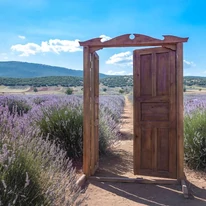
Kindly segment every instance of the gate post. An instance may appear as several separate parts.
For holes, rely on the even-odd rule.
[[[83,56],[84,60],[84,87],[83,91],[84,95],[83,108],[83,172],[87,177],[90,176],[91,154],[90,155],[91,147],[91,115],[90,111],[91,107],[90,108],[91,102],[91,87],[90,89],[91,83],[91,71],[90,52],[90,48],[87,46],[85,46],[83,52],[84,52]]]
[[[183,112],[184,108],[183,103],[183,43],[181,42],[182,43],[177,43],[176,58],[177,65],[176,69],[177,69],[176,75],[177,81],[177,179],[183,179],[184,177],[184,134],[183,127],[184,129],[183,118]]]

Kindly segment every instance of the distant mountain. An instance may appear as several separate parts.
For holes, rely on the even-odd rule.
[[[83,71],[81,70],[76,70],[64,68],[65,67],[51,66],[42,64],[30,63],[26,62],[10,61],[3,61],[5,62],[0,62],[0,77],[4,77],[23,78],[44,77],[49,76],[70,76],[83,77]],[[100,78],[103,78],[107,76],[107,75],[100,73]]]

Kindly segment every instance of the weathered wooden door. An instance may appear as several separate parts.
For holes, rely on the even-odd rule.
[[[133,54],[134,74],[134,150],[134,174],[164,177],[175,178],[177,177],[177,154],[176,109],[176,62],[175,58],[176,52],[170,49],[159,47],[153,48],[139,50],[135,50]]]

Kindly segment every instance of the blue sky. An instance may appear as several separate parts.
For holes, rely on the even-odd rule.
[[[92,0],[11,0],[0,0],[0,6],[1,10],[0,17],[0,26],[1,30],[0,35],[0,61],[8,61],[12,60],[39,63],[65,67],[75,69],[82,69],[83,64],[82,59],[83,54],[78,42],[101,36],[107,39],[121,35],[131,33],[136,33],[143,34],[157,38],[163,39],[162,35],[173,35],[183,37],[189,37],[189,41],[184,44],[184,75],[206,76],[206,17],[205,13],[206,5],[206,1],[202,0],[170,0],[172,1],[152,0],[143,1],[137,0],[106,0],[102,1]],[[135,48],[111,48],[99,51],[100,59],[100,72],[108,74],[132,74],[132,52]]]

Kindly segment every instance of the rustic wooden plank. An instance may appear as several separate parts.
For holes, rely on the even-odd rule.
[[[174,36],[168,35],[164,35],[164,39],[162,40],[158,39],[148,36],[140,34],[134,34],[134,38],[132,39],[130,39],[130,35],[132,34],[126,34],[114,38],[104,42],[101,42],[101,38],[97,38],[91,39],[87,41],[81,42],[79,42],[81,46],[90,46],[93,48],[97,47],[101,48],[112,47],[128,47],[133,46],[131,47],[138,46],[158,46],[171,44],[175,44],[179,42],[187,42],[188,38],[182,38]]]
[[[176,45],[175,44],[172,44],[168,45],[163,45],[162,47],[170,49],[174,51],[176,51]]]
[[[134,83],[133,90],[133,129],[134,133],[133,138],[133,160],[134,174],[138,174],[140,166],[140,134],[140,124],[139,126],[140,119],[139,115],[140,111],[140,102],[136,100],[140,95],[140,56],[138,55],[136,49],[133,53],[133,85]]]
[[[90,171],[91,175],[93,175],[95,171],[94,172],[95,168],[96,161],[95,163],[96,156],[95,158],[96,150],[95,132],[95,58],[94,53],[91,53],[91,69],[90,84],[91,89],[90,90],[90,99],[91,109],[90,113],[91,123],[91,132],[90,136],[91,140],[91,152],[90,150],[91,156]]]
[[[90,75],[90,67],[91,69],[90,60],[90,54],[89,47],[84,47],[84,71],[84,105],[83,110],[84,114],[83,125],[83,172],[87,175],[85,176],[90,176],[90,172],[91,156],[90,158],[91,152],[91,147],[90,143],[91,139],[90,138],[91,132],[90,121],[91,123],[90,106],[90,80],[91,82]]]
[[[152,53],[152,97],[156,97],[156,84],[157,86],[156,77],[156,72],[157,74],[156,69],[156,57],[155,53]],[[158,101],[159,103],[159,100]]]
[[[103,182],[116,182],[127,183],[131,183],[148,184],[158,184],[171,185],[178,184],[178,182],[177,180],[169,179],[151,179],[137,178],[133,178],[117,177],[101,177],[95,176],[91,176],[87,179],[91,180]]]
[[[134,100],[142,102],[142,101],[145,102],[168,102],[169,100],[169,99],[168,95],[164,95],[160,96],[143,96],[135,97],[135,99]]]
[[[183,109],[184,111],[183,102],[183,45],[182,43],[178,43],[177,46],[176,57],[177,67],[177,71],[176,76],[177,80],[176,85],[177,83],[177,103],[176,101],[177,109],[177,178],[180,179],[184,178],[184,142],[183,123]]]
[[[140,153],[141,151],[140,160],[140,170],[145,170],[143,169],[150,170],[152,173],[153,167],[153,155],[155,155],[151,152],[153,152],[153,140],[152,142],[153,136],[153,131],[152,127],[150,128],[141,127],[140,129],[141,131],[141,143],[140,148],[141,146]]]
[[[168,49],[163,49],[164,53],[162,53],[156,52],[156,62],[157,66],[156,73],[156,85],[157,89],[156,94],[157,92],[157,97],[166,96],[169,98],[170,98],[169,91],[170,93],[169,87],[170,89],[169,79],[170,81],[170,68],[169,70],[170,62],[170,50]]]
[[[157,128],[157,152],[158,150],[157,157],[157,171],[169,171],[169,167],[170,161],[169,156],[170,158],[169,149],[170,145],[169,143],[169,139],[170,129],[168,128]]]
[[[170,54],[170,72],[170,97],[170,124],[169,143],[169,168],[170,174],[172,178],[177,178],[177,127],[176,129],[177,121],[177,115],[178,115],[176,107],[177,96],[176,91],[177,86],[176,83],[176,53],[175,51],[171,51]]]
[[[97,169],[99,165],[99,57],[97,53],[96,52],[94,53],[95,57],[95,62],[94,79],[94,87],[95,103],[95,162]],[[95,170],[96,172],[96,169]]]
[[[170,124],[168,120],[168,122],[160,121],[144,121],[146,122],[142,121],[140,123],[139,121],[139,126],[147,128],[155,127],[162,128],[169,128]]]
[[[148,96],[152,96],[152,92],[153,92],[152,88],[153,84],[152,79],[153,81],[152,72],[153,65],[152,60],[152,55],[151,50],[149,54],[142,54],[142,49],[140,55],[139,53],[140,69],[140,95],[141,97]],[[146,84],[148,85],[145,85]]]
[[[152,131],[152,167],[153,171],[157,171],[157,162],[158,164],[157,159],[157,153],[158,153],[157,151],[158,147],[157,142],[158,144],[157,128],[153,128]]]

